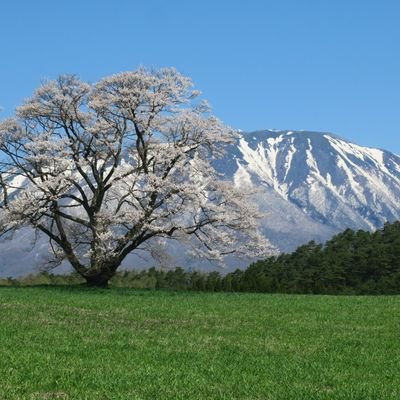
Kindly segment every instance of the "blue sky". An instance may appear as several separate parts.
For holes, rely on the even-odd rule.
[[[173,66],[186,75],[190,76],[212,105],[216,115],[231,126],[245,130],[269,128],[331,131],[363,145],[385,148],[400,155],[400,0],[270,0],[224,1],[154,0],[140,1],[116,0],[112,1],[96,0],[2,0],[0,18],[0,104],[3,108],[0,117],[11,115],[15,107],[45,79],[51,79],[62,73],[75,73],[85,80],[94,81],[106,75],[136,68],[141,65],[158,67]]]

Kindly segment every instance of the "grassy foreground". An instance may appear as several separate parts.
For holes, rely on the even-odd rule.
[[[265,399],[400,399],[400,297],[339,297],[244,294],[143,291],[125,289],[93,290],[78,288],[0,288],[0,399]]]

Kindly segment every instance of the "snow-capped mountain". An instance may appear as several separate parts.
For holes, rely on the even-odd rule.
[[[249,193],[254,191],[253,199],[265,213],[265,219],[261,221],[264,233],[280,251],[292,251],[298,246],[311,240],[322,242],[338,232],[347,228],[372,230],[382,226],[385,221],[400,220],[400,157],[387,151],[359,146],[330,133],[266,130],[240,134],[237,143],[229,148],[224,158],[215,162],[215,166],[226,179],[233,181],[236,186]],[[13,276],[35,271],[47,256],[48,242],[44,237],[36,241],[32,230],[24,228],[11,239],[0,240],[0,276]],[[171,259],[164,262],[171,266],[179,265],[207,269],[214,268],[208,264],[186,258],[175,242],[170,248]],[[155,265],[154,259],[139,257],[133,254],[125,260],[123,266],[148,267]],[[248,265],[231,257],[229,264],[232,268]]]
[[[320,241],[328,238],[334,233],[348,228],[359,229],[374,229],[382,226],[384,222],[400,219],[400,157],[387,151],[359,146],[330,133],[267,130],[248,133],[242,133],[237,145],[232,147],[224,160],[219,161],[217,168],[229,179],[233,179],[236,185],[254,189],[258,188],[257,200],[268,215],[263,224],[266,233],[274,244],[284,251],[291,250],[298,245],[313,239]]]

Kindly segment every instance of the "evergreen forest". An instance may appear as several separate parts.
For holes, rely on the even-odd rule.
[[[180,267],[169,270],[153,268],[141,271],[129,270],[116,273],[111,282],[111,286],[156,289],[191,290],[197,291],[256,292],[302,294],[353,294],[357,295],[378,294],[400,294],[400,221],[386,224],[382,228],[374,232],[348,229],[332,238],[324,244],[318,244],[313,241],[299,247],[292,253],[285,253],[254,262],[245,270],[238,269],[226,274],[218,272],[203,272],[195,270],[187,271]],[[17,279],[10,278],[0,279],[0,285],[23,285],[76,284],[81,283],[81,279],[77,274],[65,275],[56,275],[46,272]]]

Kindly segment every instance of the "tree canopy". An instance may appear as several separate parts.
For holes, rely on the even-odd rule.
[[[219,259],[232,252],[254,256],[267,253],[269,244],[258,232],[258,211],[246,201],[246,195],[221,178],[213,168],[212,159],[222,156],[226,146],[235,140],[235,132],[221,123],[211,112],[205,101],[198,101],[199,92],[193,88],[192,81],[171,68],[156,70],[141,69],[107,77],[94,84],[83,82],[75,76],[62,76],[41,86],[17,109],[16,116],[0,122],[0,232],[11,232],[28,224],[41,234],[47,235],[52,250],[54,265],[66,258],[76,271],[91,285],[106,285],[124,259],[133,251],[147,251],[156,254],[167,240],[178,240],[191,248],[198,256]]]

